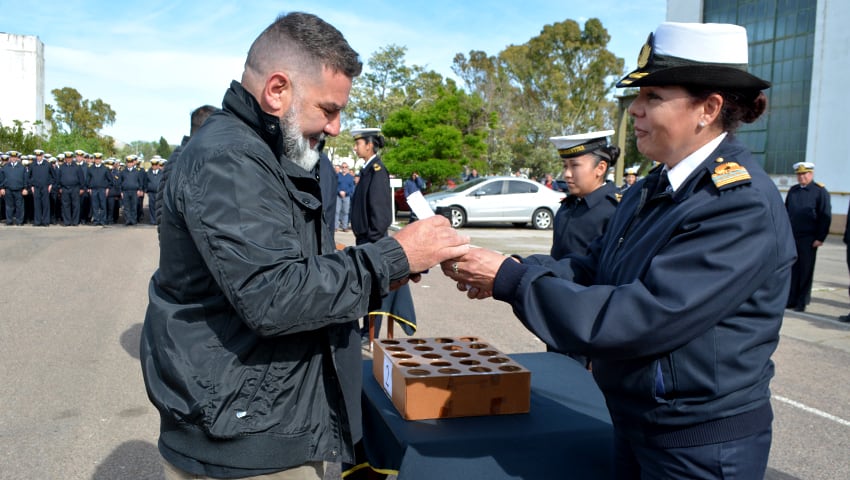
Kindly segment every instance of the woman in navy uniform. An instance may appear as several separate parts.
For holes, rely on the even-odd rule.
[[[357,245],[372,243],[388,236],[388,230],[393,221],[392,196],[388,171],[378,155],[378,150],[384,146],[384,139],[380,134],[380,128],[365,128],[352,130],[355,143],[355,154],[366,162],[360,171],[360,179],[355,188],[351,203],[351,224]],[[375,314],[365,317],[361,334],[363,345],[368,344],[369,326],[369,318],[375,318],[374,332],[376,336],[380,330],[382,315],[390,314],[397,319],[408,334],[414,333],[416,323],[412,297],[408,285],[404,285],[385,296],[379,310],[370,309]]]
[[[479,248],[441,266],[471,298],[492,297],[510,303],[521,322],[549,345],[593,358],[593,374],[606,399],[614,429],[614,479],[666,478],[717,479],[735,471],[735,478],[764,478],[773,429],[769,385],[775,368],[770,358],[777,345],[795,251],[789,222],[778,190],[744,145],[732,135],[740,123],[754,122],[766,109],[769,83],[747,72],[747,30],[737,25],[662,23],[643,47],[636,69],[618,83],[618,87],[640,87],[639,93],[628,109],[634,120],[638,151],[661,164],[626,192],[600,242],[595,242],[588,256],[571,255],[557,262],[549,256],[532,256],[521,260]]]
[[[366,161],[360,172],[360,182],[356,185],[351,207],[351,224],[357,245],[368,243],[373,243],[387,236],[388,229],[392,222],[391,190],[388,171],[378,155],[378,150],[384,146],[384,140],[378,128],[365,128],[352,131],[355,141],[355,154]]]
[[[609,168],[615,166],[620,153],[620,148],[608,144],[607,137],[614,134],[612,130],[567,136],[551,137],[550,141],[554,144],[563,160],[564,170],[564,177],[568,185],[569,195],[563,199],[554,220],[553,242],[550,254],[555,260],[560,259],[571,253],[585,255],[592,241],[603,234],[619,202],[619,189],[611,182],[605,182]]]
[[[802,313],[810,301],[817,250],[822,245],[828,234],[831,221],[831,206],[829,194],[823,185],[813,181],[814,164],[809,162],[798,162],[793,165],[799,183],[790,188],[786,196],[785,203],[790,220],[796,246],[797,260],[793,266],[787,307]]]

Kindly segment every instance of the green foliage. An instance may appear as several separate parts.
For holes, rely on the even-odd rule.
[[[383,152],[382,157],[389,171],[395,175],[406,178],[415,171],[433,184],[441,185],[449,178],[458,178],[466,165],[478,166],[484,164],[487,146],[485,141],[487,120],[480,97],[470,95],[458,88],[452,80],[440,84],[430,83],[429,101],[421,102],[411,107],[403,107],[392,114],[383,125],[382,132],[387,138],[393,140],[393,146]],[[437,78],[431,75],[430,80]]]
[[[73,151],[80,149],[89,153],[101,152],[106,157],[113,156],[115,152],[114,147],[114,140],[110,137],[87,137],[77,132],[66,133],[64,132],[54,132],[49,138],[44,146],[40,148],[55,155],[67,151]]]
[[[57,106],[47,105],[46,117],[52,122],[53,132],[76,133],[86,138],[98,137],[98,133],[104,126],[113,124],[116,116],[110,105],[99,99],[91,101],[83,98],[76,89],[69,87],[51,90]]]
[[[610,128],[617,106],[607,98],[614,88],[614,81],[623,71],[624,61],[614,56],[606,47],[610,37],[598,19],[589,19],[582,30],[573,19],[544,26],[540,34],[521,45],[509,46],[495,57],[479,51],[469,52],[469,58],[459,53],[455,58],[453,69],[464,81],[469,90],[483,99],[487,113],[495,116],[489,124],[487,161],[490,171],[500,173],[522,169],[535,176],[560,170],[558,157],[547,138],[554,136]]]
[[[24,124],[30,122],[22,122],[18,120],[13,120],[13,126],[4,126],[0,123],[0,152],[5,152],[9,150],[17,150],[25,154],[30,154],[36,149],[43,149],[44,139],[39,135],[33,132],[33,128],[29,128]],[[36,126],[40,126],[39,122]]]
[[[167,160],[173,151],[173,149],[164,137],[160,137],[158,144],[154,153]]]
[[[374,53],[367,62],[367,67],[362,75],[354,79],[352,87],[349,110],[353,112],[353,120],[361,126],[370,127],[383,125],[391,113],[405,106],[413,105],[419,97],[416,92],[422,86],[413,80],[419,77],[423,72],[421,67],[416,66],[408,67],[405,63],[404,56],[407,49],[396,45],[389,45]]]

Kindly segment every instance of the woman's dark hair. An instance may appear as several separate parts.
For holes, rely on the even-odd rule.
[[[734,132],[743,123],[751,123],[758,119],[765,111],[768,103],[766,95],[760,89],[716,89],[694,86],[684,86],[690,95],[699,101],[704,101],[712,94],[716,93],[722,96],[724,101],[720,114],[720,118],[724,132]]]
[[[384,147],[385,142],[383,137],[380,135],[369,135],[363,137],[364,142],[368,144],[370,143],[374,145],[374,150],[376,151]]]
[[[596,158],[595,165],[598,165],[600,161],[604,161],[608,163],[608,168],[614,167],[616,164],[621,152],[620,148],[614,145],[608,145],[591,152]]]

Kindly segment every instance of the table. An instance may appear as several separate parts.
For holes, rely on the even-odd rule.
[[[556,353],[541,352],[509,355],[516,361],[531,371],[531,405],[529,414],[522,414],[409,421],[403,419],[373,376],[371,360],[363,361],[363,411],[364,432],[363,445],[367,459],[373,468],[398,472],[400,480],[464,479],[589,479],[610,478],[613,440],[613,430],[604,400],[590,373],[574,360]]]

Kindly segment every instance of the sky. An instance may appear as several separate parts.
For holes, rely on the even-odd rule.
[[[638,52],[651,31],[666,18],[666,0],[647,0],[624,2],[617,0],[428,0],[292,1],[150,0],[142,2],[106,0],[0,0],[0,32],[38,36],[44,45],[45,67],[45,103],[54,104],[51,89],[73,87],[87,100],[101,99],[116,111],[116,122],[101,131],[121,142],[166,140],[174,146],[188,133],[191,110],[207,103],[218,107],[231,80],[240,80],[246,54],[255,37],[281,14],[292,10],[314,13],[340,30],[365,63],[373,53],[391,44],[406,47],[405,64],[421,66],[455,79],[451,66],[455,54],[479,50],[494,56],[510,45],[523,44],[539,33],[545,25],[572,19],[583,25],[588,18],[598,18],[611,35],[609,49],[624,60],[628,72],[635,67]]]

